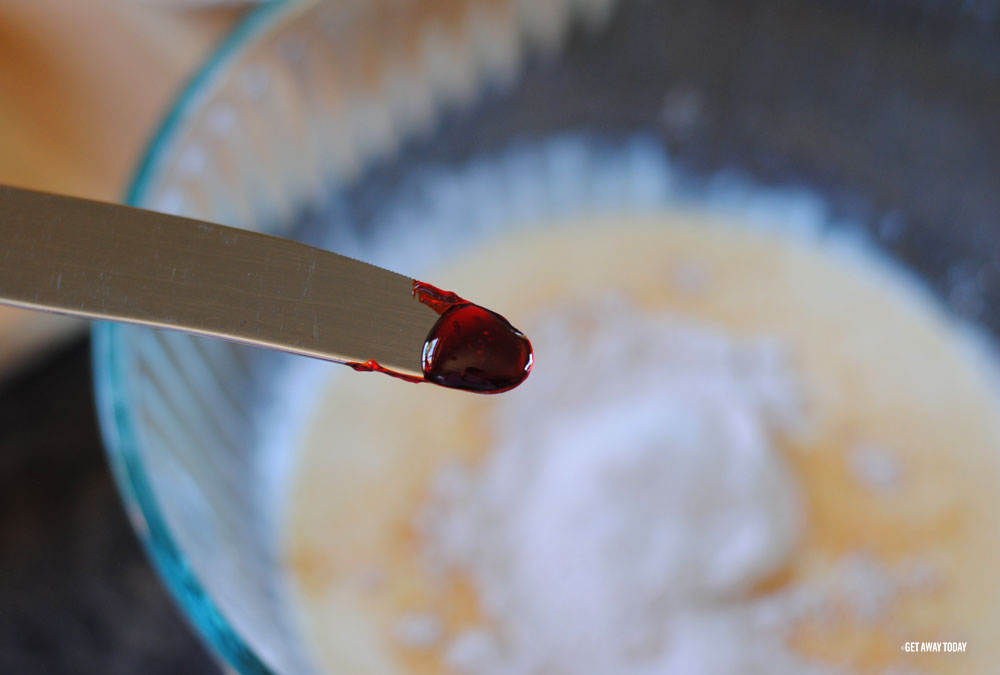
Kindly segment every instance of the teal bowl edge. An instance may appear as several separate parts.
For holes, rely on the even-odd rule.
[[[207,644],[230,666],[243,675],[272,675],[272,671],[232,627],[201,585],[174,540],[157,504],[140,453],[136,424],[126,392],[127,372],[122,359],[124,340],[120,324],[100,322],[91,327],[92,365],[97,414],[105,451],[128,516],[154,567],[186,617]],[[200,104],[206,91],[237,55],[276,22],[290,8],[301,3],[294,0],[277,0],[252,9],[220,42],[206,62],[185,84],[148,144],[124,198],[126,205],[143,207],[155,174],[188,115]]]

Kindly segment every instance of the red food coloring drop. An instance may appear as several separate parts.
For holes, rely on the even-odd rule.
[[[446,387],[481,393],[499,393],[516,387],[527,378],[533,364],[533,353],[529,340],[499,314],[467,301],[453,293],[441,290],[423,282],[413,281],[413,297],[441,314],[424,343],[422,364],[425,380]]]
[[[533,357],[530,342],[502,316],[472,303],[456,304],[443,313],[425,341],[423,355],[424,379],[442,386],[481,393],[499,393],[517,386],[527,377],[531,369]]]
[[[428,381],[445,387],[480,393],[499,393],[514,388],[526,379],[532,368],[533,354],[530,341],[501,315],[463,299],[455,293],[444,291],[423,282],[414,281],[412,293],[415,298],[441,315],[424,342],[422,359],[423,379],[383,367],[374,360],[345,363],[356,371],[379,372],[410,382]]]

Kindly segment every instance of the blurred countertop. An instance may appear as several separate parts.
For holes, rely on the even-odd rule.
[[[243,11],[239,6],[182,9],[168,4],[130,0],[21,0],[0,3],[0,150],[0,183],[108,201],[119,201],[144,148],[181,85]],[[81,331],[80,322],[0,306],[0,378],[23,366],[44,350]]]
[[[0,3],[0,91],[5,92],[0,110],[0,182],[111,201],[120,197],[143,147],[184,79],[193,71],[236,18],[238,9],[180,9],[126,0],[89,0],[80,3],[61,0],[34,0]]]
[[[158,581],[127,521],[104,458],[95,417],[89,366],[89,350],[82,324],[57,317],[0,307],[0,673],[71,673],[132,674],[215,673],[219,671]],[[179,87],[238,17],[241,9],[181,9],[131,0],[17,0],[0,4],[0,183],[112,201],[119,200],[147,141]]]

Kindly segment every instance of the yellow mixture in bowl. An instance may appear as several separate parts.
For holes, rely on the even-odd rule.
[[[338,372],[330,379],[301,449],[287,516],[285,548],[306,635],[323,670],[351,673],[782,673],[869,672],[982,673],[1000,656],[994,637],[1000,627],[1000,535],[994,519],[1000,473],[1000,396],[996,367],[976,338],[948,317],[919,285],[857,244],[821,235],[801,236],[680,211],[551,224],[490,242],[432,279],[512,318],[535,343],[535,369],[523,386],[500,396],[484,397]],[[953,643],[949,651],[911,653],[903,645],[913,642]]]

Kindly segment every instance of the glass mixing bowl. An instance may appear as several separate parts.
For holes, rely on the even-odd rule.
[[[553,1],[453,0],[424,3],[357,2],[265,4],[249,14],[183,92],[156,135],[128,193],[129,204],[295,237],[416,276],[494,232],[555,215],[653,209],[678,203],[731,212],[781,226],[831,231],[869,240],[921,279],[953,312],[995,336],[1000,328],[1000,46],[997,9],[992,2],[786,2],[779,0]],[[104,323],[93,331],[96,386],[106,449],[132,521],[163,579],[195,626],[223,660],[242,673],[307,673],[313,668],[292,611],[278,544],[288,459],[309,403],[288,384],[337,366],[166,332]]]

